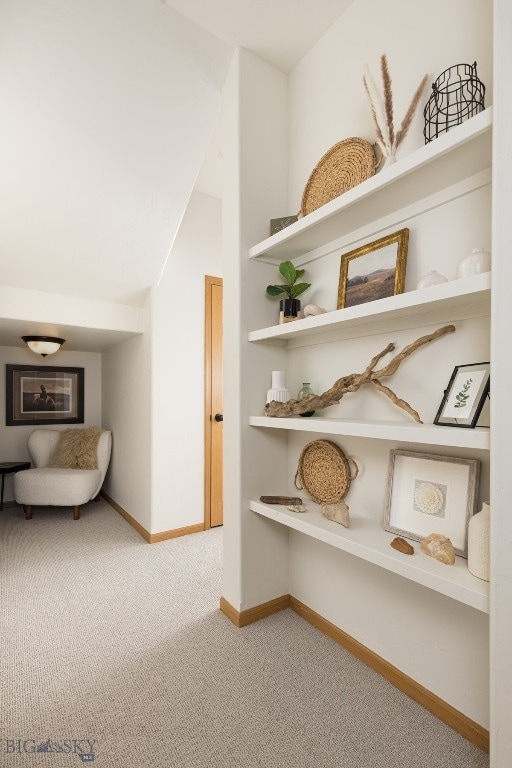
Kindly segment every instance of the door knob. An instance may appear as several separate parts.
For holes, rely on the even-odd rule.
[[[215,414],[214,418],[216,422],[222,422],[223,420],[223,414],[219,413]]]

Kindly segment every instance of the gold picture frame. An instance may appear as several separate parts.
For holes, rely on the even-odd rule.
[[[403,293],[405,288],[405,280],[409,235],[409,228],[404,228],[343,255],[341,260],[337,307],[341,309]]]

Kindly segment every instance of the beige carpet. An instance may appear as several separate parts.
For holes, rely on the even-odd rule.
[[[2,710],[0,768],[66,768],[86,764],[78,753],[92,751],[97,768],[420,768],[485,768],[489,758],[289,610],[240,630],[236,628],[217,610],[221,588],[222,529],[214,530],[153,545],[146,544],[105,502],[84,507],[81,521],[73,522],[71,512],[35,509],[33,521],[25,521],[20,509],[8,508],[0,515],[1,579],[0,585]],[[40,745],[52,752],[23,753]]]

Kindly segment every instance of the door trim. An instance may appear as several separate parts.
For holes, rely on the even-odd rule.
[[[211,405],[212,394],[211,389],[211,373],[212,337],[211,314],[212,305],[211,298],[211,286],[223,286],[222,278],[205,275],[205,340],[204,381],[204,530],[211,529],[211,441],[212,431],[211,414],[212,410]]]

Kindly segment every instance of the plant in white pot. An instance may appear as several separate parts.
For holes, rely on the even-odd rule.
[[[287,283],[276,285],[268,285],[266,289],[266,293],[271,296],[278,296],[282,294],[286,294],[287,298],[280,301],[280,311],[279,324],[300,318],[301,314],[301,303],[298,297],[308,289],[311,284],[302,282],[297,282],[305,273],[304,269],[296,269],[292,262],[288,261],[284,261],[279,266],[279,272]]]

